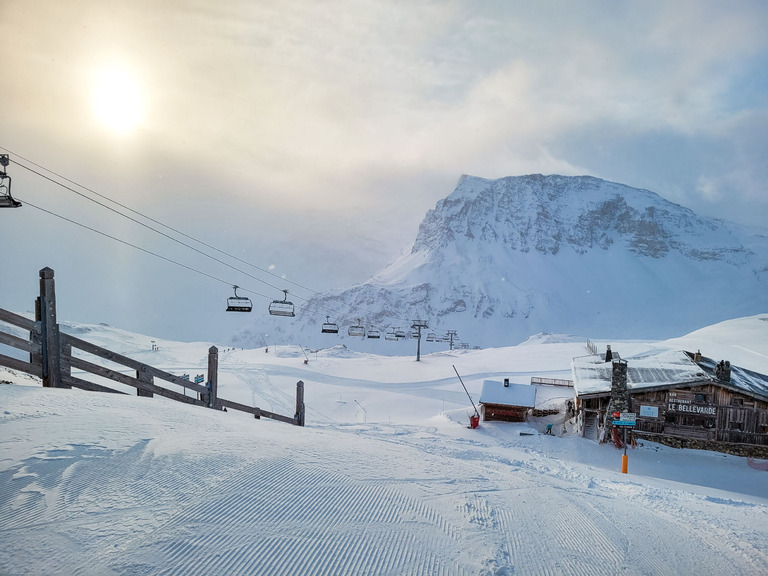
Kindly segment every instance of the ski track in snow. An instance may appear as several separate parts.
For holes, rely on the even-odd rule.
[[[307,428],[296,427],[231,411],[226,414],[165,400],[10,385],[0,387],[0,576],[67,574],[86,576],[364,574],[450,575],[723,574],[758,575],[768,574],[768,491],[763,489],[764,472],[753,470],[737,457],[645,445],[632,452],[629,476],[618,473],[619,450],[565,433],[559,436],[535,435],[544,420],[524,424],[486,423],[470,431],[465,418],[467,399],[451,372],[453,357],[390,371],[374,358],[344,369],[335,358],[297,367],[259,362],[263,354],[222,354],[219,383],[222,396],[285,414],[294,413],[296,379],[306,380]],[[463,369],[471,390],[481,379],[508,376],[518,379],[561,372],[493,371],[507,364],[522,367],[536,347],[526,347],[517,360]],[[168,356],[168,364],[188,373],[195,364]],[[368,406],[371,422],[356,419],[357,399]],[[434,410],[442,398],[456,406],[447,412]],[[186,356],[203,363],[197,344]],[[550,367],[549,348],[540,353]]]
[[[322,440],[335,440],[337,433],[322,431],[321,443],[295,443],[291,458],[266,445],[256,457],[154,455],[151,441],[141,440],[123,452],[92,445],[74,445],[35,456],[0,474],[2,538],[8,543],[1,558],[23,559],[24,550],[14,547],[35,539],[66,567],[71,555],[89,559],[75,568],[73,574],[226,574],[231,575],[268,574],[592,574],[596,572],[636,574],[759,574],[768,561],[757,534],[753,542],[743,541],[707,522],[706,506],[730,506],[738,513],[739,502],[718,501],[660,489],[649,490],[631,481],[588,478],[560,461],[550,461],[532,450],[513,461],[484,450],[480,442],[448,441],[435,430],[372,425],[373,440],[360,439],[360,429],[343,433],[373,451],[369,462],[362,458],[342,463],[344,456]],[[26,571],[0,561],[0,573],[46,573],[30,555]],[[411,462],[415,452],[424,454],[422,469],[400,470],[399,461]],[[681,545],[700,550],[695,556],[675,554]],[[206,480],[202,485],[190,483],[191,478]],[[765,520],[765,506],[755,511]],[[141,504],[151,499],[151,510]]]

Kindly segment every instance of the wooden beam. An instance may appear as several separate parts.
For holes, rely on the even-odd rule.
[[[60,349],[59,328],[57,322],[54,271],[47,267],[39,271],[40,281],[40,290],[42,333],[43,377],[43,386],[56,388],[60,386]]]
[[[236,410],[252,414],[257,417],[265,417],[276,420],[292,424],[296,424],[296,420],[294,418],[263,410],[257,407],[254,407],[228,400],[219,398],[219,402],[222,407],[230,408]]]
[[[29,363],[6,355],[0,354],[0,365],[11,369],[23,372],[42,378],[42,366],[38,364]]]
[[[126,394],[120,391],[85,380],[72,376],[65,376],[62,377],[62,383],[69,387],[73,387],[91,391],[104,392],[118,394]]]
[[[41,346],[39,343],[31,342],[4,332],[0,332],[0,343],[13,347],[32,354],[41,354]]]
[[[73,357],[71,360],[73,367],[81,369],[98,376],[112,380],[120,383],[129,386],[182,402],[206,407],[206,403],[199,400],[192,396],[185,396],[184,394],[142,381],[131,376],[91,363],[80,358]]]
[[[40,331],[40,326],[36,322],[25,317],[0,308],[0,321],[31,331],[36,331],[39,335]]]
[[[209,407],[221,409],[218,403],[218,388],[217,384],[218,362],[218,349],[214,346],[209,347],[208,360],[208,380],[206,386],[209,390],[206,398]]]
[[[195,391],[201,393],[207,392],[207,387],[192,383],[188,380],[160,370],[127,357],[113,352],[68,334],[62,333],[62,339],[69,342],[73,348],[79,349],[94,355],[135,370],[144,369],[149,375]]]

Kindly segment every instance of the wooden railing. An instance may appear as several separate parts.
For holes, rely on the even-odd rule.
[[[135,388],[139,396],[151,397],[155,394],[178,401],[219,410],[231,409],[253,414],[255,418],[265,417],[304,427],[305,413],[302,381],[298,381],[296,387],[296,411],[293,417],[282,415],[218,397],[218,350],[214,345],[209,349],[207,381],[202,385],[153,367],[60,331],[56,318],[56,308],[53,270],[45,267],[40,273],[40,295],[36,302],[36,321],[0,308],[0,321],[17,327],[29,333],[28,341],[0,329],[0,343],[29,354],[29,362],[0,353],[0,365],[39,377],[45,387],[66,388],[76,387],[87,390],[123,394],[120,390],[72,375],[73,368],[109,381]],[[135,376],[91,362],[73,353],[76,349],[134,371]],[[157,384],[158,379],[182,388],[181,392]]]

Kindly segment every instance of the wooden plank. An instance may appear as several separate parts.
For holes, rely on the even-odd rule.
[[[126,394],[120,391],[85,380],[72,376],[63,375],[61,379],[61,383],[69,387],[73,387],[91,391],[104,392],[118,394]]]
[[[70,343],[73,347],[84,351],[94,355],[135,370],[145,370],[147,374],[155,377],[201,393],[207,393],[206,387],[191,382],[185,379],[163,371],[90,343],[68,334],[62,333],[61,335],[62,339]]]
[[[0,321],[31,331],[35,331],[38,335],[40,332],[40,325],[34,321],[10,311],[0,308]]]
[[[34,364],[22,361],[12,357],[0,354],[0,365],[8,368],[33,375],[42,378],[42,366],[38,364]]]
[[[13,347],[32,354],[40,354],[42,349],[41,345],[23,339],[4,332],[0,331],[0,343]]]
[[[146,392],[151,393],[185,403],[202,406],[206,406],[206,403],[199,400],[193,396],[186,396],[182,393],[174,391],[146,382],[142,381],[131,376],[89,362],[80,358],[72,357],[71,362],[73,367],[86,371],[97,376],[103,377],[125,385],[140,389]]]
[[[219,402],[220,406],[253,414],[258,417],[265,417],[276,420],[296,425],[296,421],[294,418],[285,416],[260,409],[257,407],[253,407],[225,399],[219,398]]]

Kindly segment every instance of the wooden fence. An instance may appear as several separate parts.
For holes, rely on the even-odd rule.
[[[40,273],[40,294],[35,303],[35,321],[0,308],[0,321],[17,327],[29,333],[28,341],[0,329],[0,343],[29,354],[29,362],[0,353],[0,365],[39,377],[45,387],[66,388],[74,387],[88,390],[115,393],[123,393],[110,387],[71,375],[73,368],[136,389],[139,396],[151,397],[155,394],[178,401],[219,410],[232,409],[252,414],[257,418],[265,417],[304,427],[305,411],[302,380],[296,383],[296,411],[293,417],[286,416],[218,397],[218,350],[214,345],[209,349],[207,381],[203,386],[98,346],[60,331],[56,318],[56,304],[54,278],[54,270],[45,267]],[[73,350],[79,350],[135,371],[134,376],[93,363],[73,354]],[[183,392],[158,385],[158,379],[183,388]]]

